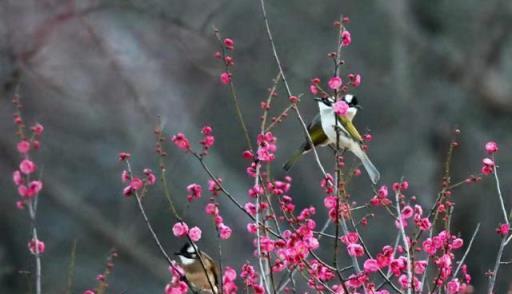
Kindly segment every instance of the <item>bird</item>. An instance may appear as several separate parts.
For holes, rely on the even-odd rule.
[[[341,131],[339,137],[339,143],[340,147],[347,149],[360,159],[373,184],[376,184],[380,178],[380,173],[370,159],[362,147],[362,138],[352,121],[361,107],[358,102],[357,97],[351,94],[345,94],[342,98],[349,107],[345,116],[336,115],[339,123],[337,126]],[[328,146],[326,145],[336,146],[337,137],[335,115],[332,107],[335,102],[335,97],[320,98],[316,97],[313,99],[318,102],[319,112],[307,126],[307,130],[314,146]],[[298,160],[312,149],[308,139],[306,140],[283,166],[284,170],[289,171]]]
[[[188,281],[193,287],[205,292],[215,294],[219,293],[218,287],[219,283],[219,268],[213,259],[208,255],[198,249],[196,245],[188,242],[183,245],[183,247],[175,254],[179,259],[179,263],[185,272],[185,276]]]

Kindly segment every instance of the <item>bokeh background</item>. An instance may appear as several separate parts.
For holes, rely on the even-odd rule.
[[[133,200],[122,197],[118,151],[131,151],[136,172],[148,167],[158,170],[152,131],[160,115],[169,134],[184,131],[195,144],[200,140],[200,128],[205,122],[213,126],[217,142],[206,162],[242,202],[251,181],[245,174],[246,162],[240,157],[245,145],[228,89],[217,81],[223,66],[212,56],[219,46],[212,32],[212,25],[236,41],[234,79],[251,137],[255,138],[259,125],[260,105],[277,72],[264,26],[258,1],[68,0],[4,0],[0,2],[0,175],[0,293],[28,293],[31,284],[32,258],[25,247],[30,236],[27,212],[15,209],[17,195],[10,176],[19,159],[15,146],[15,128],[11,118],[14,108],[9,101],[18,80],[26,121],[41,121],[46,128],[37,161],[44,169],[44,187],[39,206],[39,231],[48,248],[43,258],[44,293],[64,293],[73,239],[77,241],[76,265],[72,293],[96,286],[95,276],[102,271],[111,247],[120,250],[110,282],[112,293],[160,293],[169,278],[166,265],[153,243]],[[359,129],[372,131],[371,156],[383,175],[381,182],[388,185],[404,176],[410,183],[410,191],[423,205],[430,205],[439,189],[444,159],[454,127],[463,130],[453,162],[453,180],[459,180],[479,171],[485,141],[496,140],[500,146],[498,159],[506,207],[511,208],[512,148],[512,1],[456,0],[286,1],[268,0],[267,8],[276,43],[294,94],[305,93],[299,108],[309,120],[317,109],[307,89],[312,76],[327,80],[333,69],[327,54],[334,50],[337,33],[331,24],[342,14],[350,16],[353,44],[343,52],[346,63],[343,73],[357,72],[363,76],[362,86],[355,91],[365,109],[357,118]],[[468,240],[478,221],[482,227],[468,261],[477,293],[483,293],[487,283],[486,273],[493,265],[500,240],[494,230],[502,220],[493,178],[485,178],[480,184],[463,187],[453,193],[457,204],[452,229]],[[186,185],[195,182],[205,185],[208,178],[195,160],[169,145],[167,162],[172,192],[189,223],[203,227],[202,248],[215,257],[216,240],[210,223],[201,212],[205,200],[185,208]],[[312,205],[319,206],[319,222],[325,220],[319,183],[320,175],[310,155],[291,171],[295,184],[292,191],[300,208]],[[251,258],[252,242],[245,232],[246,216],[221,199],[224,220],[234,228],[234,237],[224,244],[225,264],[239,265]],[[160,188],[154,188],[144,202],[161,240],[171,253],[183,244],[170,233],[173,221]],[[303,139],[301,127],[293,114],[275,130],[279,146],[274,175],[283,176],[280,165]],[[377,217],[365,233],[374,250],[395,239],[390,219]],[[373,195],[368,180],[364,174],[351,185],[352,198],[362,204]],[[502,265],[496,293],[506,293],[512,279],[512,265]],[[281,86],[272,111],[278,113],[288,104]],[[324,149],[320,156],[325,162],[332,154]],[[512,258],[511,248],[506,249],[504,260]]]

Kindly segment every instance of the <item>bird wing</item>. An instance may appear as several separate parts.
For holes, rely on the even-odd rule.
[[[328,138],[325,133],[322,127],[320,114],[317,114],[313,119],[308,125],[307,127],[312,141],[315,146],[321,144],[322,144],[328,140]],[[306,137],[306,142],[304,150],[308,150],[312,147],[309,146],[309,142]]]
[[[362,142],[362,138],[360,134],[355,126],[351,120],[344,116],[338,116],[338,120],[341,124],[344,130],[346,130],[351,137],[356,141],[360,143]]]
[[[214,261],[210,256],[203,252],[201,252],[203,259],[206,259],[207,261],[206,263],[210,265],[213,269],[212,271],[214,275],[214,280],[215,286],[220,287],[219,278],[220,278],[220,274],[219,269]]]

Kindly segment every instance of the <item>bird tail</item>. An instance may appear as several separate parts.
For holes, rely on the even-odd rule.
[[[301,146],[288,160],[283,166],[283,168],[285,171],[289,171],[294,165],[302,156],[304,152],[304,146]]]
[[[373,184],[377,184],[380,178],[380,173],[371,161],[366,153],[362,150],[360,146],[356,147],[358,148],[354,148],[353,152],[361,161],[365,169],[369,176],[369,177]]]

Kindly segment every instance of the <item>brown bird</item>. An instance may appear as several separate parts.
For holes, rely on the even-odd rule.
[[[186,278],[193,287],[205,292],[215,294],[219,293],[218,289],[219,281],[219,271],[218,267],[213,259],[205,253],[194,247],[195,246],[187,242],[175,255],[178,256],[180,265],[184,269]],[[202,265],[201,260],[205,266]],[[206,269],[207,276],[205,273]]]

